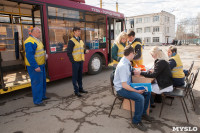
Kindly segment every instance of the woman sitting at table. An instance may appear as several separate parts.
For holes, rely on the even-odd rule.
[[[134,74],[137,75],[141,75],[148,78],[154,78],[156,79],[154,84],[152,84],[152,92],[157,93],[155,94],[160,94],[164,92],[169,92],[173,91],[173,86],[171,70],[168,61],[167,63],[167,58],[162,50],[156,46],[151,49],[151,52],[150,52],[155,61],[154,64],[154,69],[146,72],[136,71],[135,69]]]

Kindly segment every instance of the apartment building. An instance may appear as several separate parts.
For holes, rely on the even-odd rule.
[[[165,11],[162,11],[158,13],[146,14],[137,16],[127,17],[125,19],[126,23],[126,27],[125,28],[127,31],[132,30],[134,30],[136,34],[136,37],[141,39],[146,44],[150,44],[148,45],[155,44],[159,45],[164,44],[162,45],[171,43],[175,37],[175,16],[172,14]]]

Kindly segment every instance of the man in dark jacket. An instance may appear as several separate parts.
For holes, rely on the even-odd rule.
[[[142,50],[142,46],[141,39],[137,38],[135,38],[135,32],[134,31],[130,31],[128,34],[128,41],[129,39],[128,44],[131,45],[135,50],[135,52],[136,54],[133,60],[133,64],[132,65],[133,67],[137,65],[140,66],[138,65],[143,65],[143,61]]]
[[[82,84],[82,76],[83,66],[83,62],[85,59],[84,53],[89,53],[89,50],[85,50],[84,48],[84,44],[80,37],[81,31],[82,30],[78,27],[75,27],[73,28],[74,36],[69,40],[67,50],[67,54],[71,63],[72,63],[72,80],[74,88],[74,92],[76,96],[80,97],[83,96],[79,93],[89,93],[83,89]],[[78,82],[78,86],[77,84]]]

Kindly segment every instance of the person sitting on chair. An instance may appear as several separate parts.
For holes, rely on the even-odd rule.
[[[139,129],[139,130],[146,131],[147,129],[143,124],[141,121],[141,117],[142,118],[150,122],[152,121],[151,117],[148,116],[146,112],[149,105],[149,102],[151,94],[150,92],[146,92],[144,93],[145,90],[137,90],[133,88],[130,86],[131,80],[132,74],[131,76],[132,70],[131,61],[133,60],[134,56],[134,48],[130,45],[129,45],[125,47],[124,52],[124,57],[122,57],[116,68],[114,76],[114,81],[113,81],[115,89],[118,95],[128,99],[134,100],[135,102],[135,113],[133,118],[132,121],[133,126]]]
[[[150,52],[155,61],[154,64],[154,70],[151,70],[146,72],[136,71],[135,69],[134,74],[137,75],[141,75],[148,78],[155,78],[157,83],[152,84],[152,92],[157,93],[155,94],[160,94],[164,92],[169,92],[173,91],[173,87],[172,78],[171,70],[168,61],[167,63],[167,58],[162,50],[156,46],[151,49],[151,52]]]
[[[137,75],[141,75],[145,77],[152,78],[156,78],[155,83],[152,84],[152,92],[156,94],[162,94],[164,92],[169,92],[173,91],[173,87],[172,78],[171,70],[168,61],[167,63],[167,58],[162,50],[156,46],[151,49],[151,52],[150,52],[155,61],[154,64],[154,69],[146,72],[136,71],[135,69],[134,74]],[[155,107],[154,103],[154,99],[152,95],[151,100],[151,105],[152,103]]]
[[[170,59],[169,58],[169,62],[172,74],[173,82],[173,86],[175,87],[182,86],[186,83],[184,82],[185,80],[185,75],[183,69],[183,65],[179,55],[177,52],[177,48],[175,46],[171,46],[169,47],[167,52]]]

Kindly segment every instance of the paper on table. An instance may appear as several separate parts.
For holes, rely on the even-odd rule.
[[[148,71],[154,68],[154,63],[150,63],[150,64],[145,65],[146,70]]]

